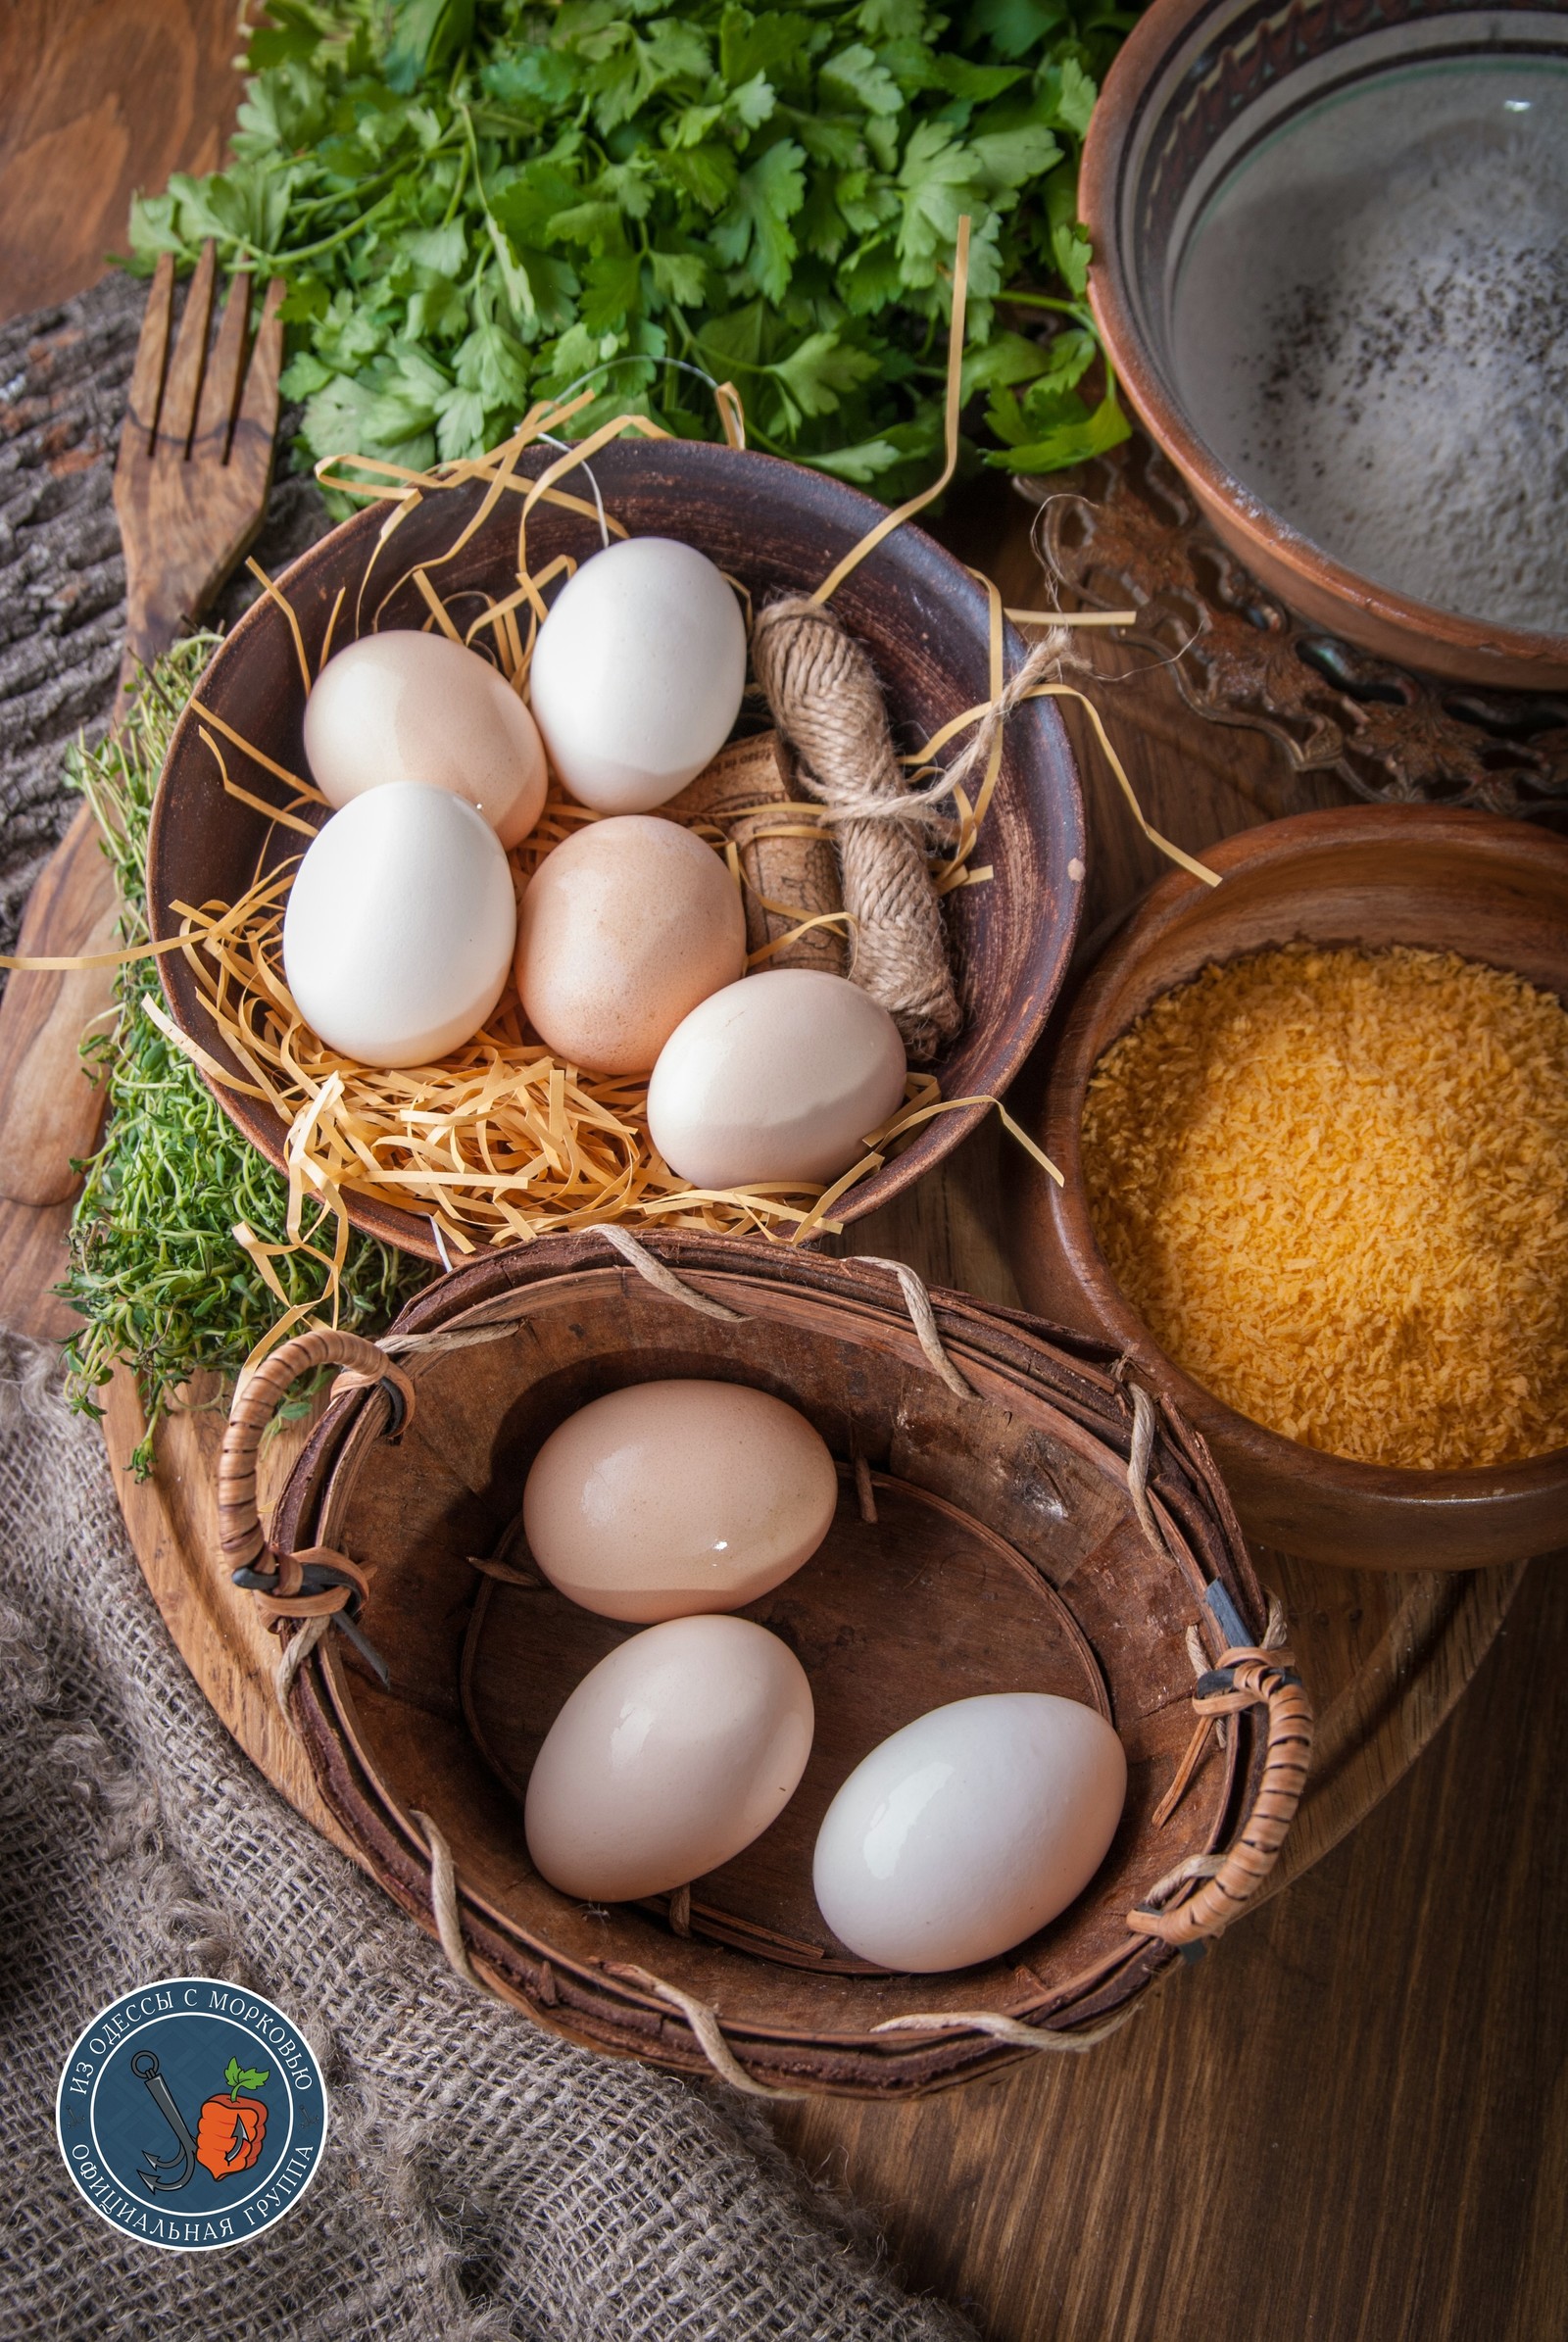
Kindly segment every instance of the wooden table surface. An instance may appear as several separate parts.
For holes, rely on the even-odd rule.
[[[1559,1786],[1568,1706],[1561,1661],[1568,1571],[1536,1566],[1451,1723],[1352,1836],[1151,2000],[1127,2032],[1085,2059],[1039,2060],[985,2084],[897,2109],[825,2103],[779,2113],[778,2131],[814,2172],[845,2186],[879,2218],[906,2277],[963,2305],[994,2342],[1542,2342],[1568,2332],[1567,1866]],[[122,237],[127,190],[215,161],[234,103],[235,0],[0,0],[0,318],[79,288]],[[1313,801],[1261,741],[1195,726],[1162,676],[1144,673],[1102,694],[1152,815],[1188,846]],[[855,1250],[898,1250],[936,1278],[1012,1298],[1000,1238],[994,1134],[981,1133],[945,1175],[856,1234]],[[997,573],[1010,601],[1034,598],[1025,516],[999,486],[954,515],[962,551]],[[1084,751],[1098,852],[1088,922],[1159,866],[1123,821]],[[26,1256],[8,1251],[6,1295],[32,1293],[62,1232],[59,1213],[37,1213]],[[1393,1650],[1392,1678],[1417,1656]]]

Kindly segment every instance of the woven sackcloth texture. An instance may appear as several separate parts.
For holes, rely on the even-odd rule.
[[[167,1635],[127,1548],[97,1427],[66,1410],[49,1350],[0,1336],[0,1882],[7,2083],[0,2101],[0,2144],[10,2204],[0,2244],[0,2336],[7,2342],[204,2342],[220,2333],[263,2342],[478,2342],[503,2335],[589,2342],[957,2342],[969,2330],[946,2309],[903,2295],[877,2264],[874,2242],[832,2200],[811,2194],[745,2102],[559,2042],[459,1981],[434,1945],[269,1789],[208,1711]],[[324,2168],[299,2211],[238,2255],[172,2256],[120,2239],[75,2197],[53,2137],[53,2090],[74,2036],[96,2010],[138,1981],[188,1972],[221,1976],[277,2001],[310,2038],[325,2070],[333,2112]]]

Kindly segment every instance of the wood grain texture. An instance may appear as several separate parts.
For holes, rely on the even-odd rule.
[[[186,296],[176,340],[172,344],[173,262],[160,260],[142,322],[114,475],[114,500],[125,557],[126,621],[115,720],[122,718],[138,665],[150,667],[188,620],[204,615],[265,521],[270,485],[282,351],[281,283],[270,284],[252,344],[249,277],[234,278],[214,346],[208,347],[217,260],[209,241]],[[0,1002],[0,1090],[9,1105],[0,1143],[0,1195],[22,1204],[47,1205],[67,1200],[79,1183],[71,1163],[93,1152],[105,1097],[77,1064],[74,1080],[54,1062],[114,1012],[114,971],[91,965],[73,970],[16,970]],[[83,805],[34,892],[19,941],[21,954],[91,955],[113,947],[117,908],[112,877],[89,810]]]
[[[150,666],[188,622],[205,614],[264,524],[271,477],[283,346],[281,279],[270,283],[251,339],[251,278],[232,277],[220,324],[209,348],[216,276],[215,245],[208,241],[186,290],[176,337],[172,325],[173,264],[169,255],[161,258],[152,283],[117,458],[113,494],[126,560],[126,636],[122,677],[122,701],[136,662]]]
[[[1496,1648],[1442,1740],[1335,1856],[1227,1936],[1197,1969],[1175,1971],[1126,2030],[1082,2062],[1052,2061],[909,2109],[824,2106],[779,2112],[773,2126],[815,2173],[847,2187],[882,2220],[906,2275],[970,2308],[991,2342],[1542,2342],[1568,2329],[1563,2178],[1568,2174],[1568,2015],[1559,1951],[1568,1896],[1556,1766],[1568,1716],[1560,1650],[1568,1622],[1568,1573],[1534,1573]]]
[[[38,1207],[67,1202],[81,1183],[71,1163],[93,1152],[105,1103],[104,1088],[90,1080],[76,1050],[85,1032],[113,1011],[114,971],[90,967],[76,970],[14,972],[0,1000],[0,1096],[7,1101],[0,1125],[0,1198]],[[115,950],[118,906],[112,867],[102,851],[92,813],[82,806],[29,900],[18,951],[42,955],[93,954]]]
[[[236,0],[5,0],[0,9],[0,318],[21,315],[82,289],[104,272],[110,253],[125,250],[129,200],[136,191],[160,192],[172,171],[206,171],[219,166],[232,122],[241,85],[231,63],[240,45]]]
[[[279,1651],[250,1597],[231,1586],[219,1561],[216,1463],[224,1418],[216,1378],[205,1378],[189,1391],[190,1406],[170,1414],[159,1429],[156,1473],[138,1482],[128,1462],[146,1428],[134,1377],[121,1367],[104,1394],[106,1446],[120,1503],[141,1569],[172,1635],[208,1702],[230,1729],[243,1713],[242,1746],[263,1773],[316,1828],[350,1853],[354,1852],[319,1796],[296,1736],[270,1692]],[[309,1423],[281,1426],[263,1451],[258,1475],[264,1511],[270,1513],[308,1436]]]

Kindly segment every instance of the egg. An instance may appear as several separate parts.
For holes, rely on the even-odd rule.
[[[537,636],[530,668],[531,707],[557,773],[582,805],[614,813],[641,812],[667,802],[710,762],[727,738],[742,704],[747,662],[746,629],[737,597],[714,565],[688,544],[649,535],[616,542],[587,561],[558,595]]]
[[[809,1685],[798,1661],[781,1639],[750,1621],[728,1616],[692,1616],[656,1625],[628,1639],[598,1664],[570,1694],[545,1737],[528,1782],[523,1819],[529,1853],[543,1878],[564,1894],[600,1903],[632,1900],[676,1888],[731,1860],[775,1820],[797,1786],[810,1751],[814,1721]]]
[[[557,1057],[604,1074],[647,1074],[675,1026],[706,997],[741,978],[746,960],[746,922],[740,892],[719,855],[693,833],[658,815],[622,815],[586,825],[550,852],[528,884],[520,907],[515,961],[516,986],[529,1021]]]
[[[906,1059],[898,1030],[887,1010],[849,980],[819,970],[764,970],[710,996],[686,1016],[660,1052],[649,1089],[648,1121],[654,1144],[670,1169],[702,1191],[767,1183],[814,1184],[828,1182],[855,1163],[865,1136],[892,1117],[904,1098]]]
[[[429,1063],[470,1038],[492,1012],[507,983],[515,937],[515,907],[510,866],[496,833],[474,807],[436,786],[398,781],[359,796],[328,819],[305,854],[288,897],[283,925],[283,963],[288,986],[304,1019],[330,1049],[368,1065],[390,1068]]]
[[[1015,1691],[969,1698],[930,1711],[882,1742],[852,1772],[827,1810],[814,1846],[813,1886],[820,1911],[838,1939],[857,1956],[895,1971],[924,1973],[961,1968],[998,1957],[1034,1934],[1077,1897],[1102,1862],[1115,1833],[1125,1800],[1127,1761],[1116,1732],[1091,1707],[1058,1696]]]
[[[532,714],[502,674],[481,656],[438,633],[391,630],[367,636],[347,646],[329,660],[308,697],[304,722],[305,752],[315,782],[334,808],[388,782],[415,781],[441,788],[477,806],[507,849],[518,844],[534,828],[543,807],[548,780],[544,750]]]
[[[542,1573],[573,1602],[612,1618],[642,1623],[735,1609],[762,1595],[798,1570],[820,1545],[837,1509],[838,1474],[827,1444],[802,1414],[783,1400],[745,1385],[700,1380],[670,1380],[632,1385],[593,1401],[561,1424],[539,1449],[525,1483],[521,1517],[529,1550]]]

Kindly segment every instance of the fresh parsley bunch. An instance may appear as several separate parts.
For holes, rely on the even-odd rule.
[[[717,422],[693,368],[740,387],[754,443],[893,495],[928,475],[939,450],[952,255],[960,215],[973,218],[965,399],[986,395],[998,464],[1035,470],[1074,462],[1126,434],[1110,379],[1094,407],[1082,392],[1099,351],[1083,298],[1089,250],[1075,220],[1076,161],[1102,71],[1130,20],[1104,0],[976,0],[953,20],[920,0],[819,0],[755,11],[734,0],[695,0],[676,14],[644,0],[270,0],[268,23],[249,36],[250,76],[228,170],[134,204],[131,265],[147,269],[164,250],[189,263],[210,236],[228,265],[287,278],[288,396],[304,401],[303,447],[312,455],[373,454],[416,467],[476,454],[506,436],[531,402],[589,379],[598,395],[572,430],[632,407],[683,436],[713,436]],[[1061,314],[1050,345],[999,323],[999,308]]]

